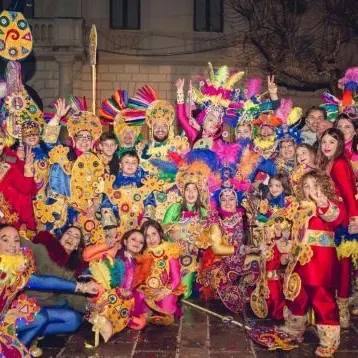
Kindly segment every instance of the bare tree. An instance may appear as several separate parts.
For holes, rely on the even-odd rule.
[[[345,68],[353,64],[352,53],[356,47],[358,31],[358,0],[353,0],[226,0],[234,13],[246,21],[247,29],[245,39],[246,44],[252,45],[251,48],[262,56],[264,70],[275,74],[279,83],[287,88],[308,91],[320,89],[328,89],[334,92],[336,87],[337,80],[341,75]]]

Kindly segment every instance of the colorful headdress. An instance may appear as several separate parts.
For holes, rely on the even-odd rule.
[[[235,178],[225,178],[225,180],[219,172],[215,174],[210,176],[208,185],[211,195],[211,199],[210,203],[212,208],[217,210],[220,206],[220,197],[226,192],[233,192],[237,200],[237,205],[239,205],[244,197],[243,193],[251,187],[250,183],[243,182]]]
[[[78,97],[70,97],[71,107],[67,123],[67,127],[69,135],[72,139],[81,131],[89,131],[91,134],[94,141],[97,141],[100,137],[102,133],[102,126],[99,118],[91,112],[87,111],[87,104],[85,98],[81,101]]]
[[[358,67],[353,67],[346,70],[344,77],[338,81],[338,87],[343,91],[341,100],[338,98],[327,92],[325,92],[322,96],[325,103],[320,106],[325,109],[327,113],[327,119],[333,121],[337,118],[339,114],[344,113],[348,115],[352,119],[358,119],[358,110],[357,106],[358,100]]]
[[[27,57],[31,53],[33,45],[33,41],[30,27],[24,16],[20,12],[4,11],[0,15],[0,56],[8,60],[21,60]]]
[[[282,99],[280,107],[276,110],[276,116],[282,120],[282,125],[276,129],[276,140],[280,142],[289,138],[292,138],[296,143],[300,143],[301,139],[300,134],[300,130],[295,126],[298,122],[302,115],[302,108],[298,107],[293,107],[291,100]]]
[[[114,131],[117,137],[120,138],[121,134],[124,129],[130,128],[135,134],[136,137],[140,134],[141,128],[144,122],[143,110],[138,110],[132,109],[127,107],[128,101],[128,96],[127,91],[119,89],[112,95],[111,98],[103,100],[100,109],[100,116],[104,119],[110,123],[113,123]]]
[[[278,126],[282,125],[282,121],[274,112],[270,111],[271,112],[266,112],[262,114],[256,119],[252,122],[254,124],[253,125],[261,127],[262,126],[267,126],[275,128],[280,127]]]
[[[22,126],[22,138],[27,137],[34,135],[36,136],[40,135],[40,130],[39,126],[36,122],[32,121],[26,121]]]
[[[209,203],[208,180],[211,173],[210,167],[204,163],[199,161],[197,161],[187,165],[182,165],[179,170],[176,176],[176,183],[183,196],[184,194],[184,190],[186,185],[190,183],[195,184],[199,191],[202,202],[206,207]]]
[[[145,121],[148,127],[152,130],[153,124],[157,121],[163,121],[167,124],[169,129],[169,133],[168,138],[174,138],[173,124],[175,117],[175,111],[172,105],[168,102],[164,100],[159,100],[157,94],[153,88],[149,85],[145,85],[137,90],[134,97],[129,99],[128,104],[130,108],[143,111],[142,117]]]
[[[234,86],[243,76],[245,72],[236,72],[231,75],[228,66],[221,66],[215,73],[212,65],[209,61],[208,65],[209,69],[209,78],[200,82],[200,89],[193,88],[192,94],[192,98],[194,101],[202,110],[196,119],[200,125],[202,124],[207,114],[214,112],[222,122],[227,117],[235,117],[235,111],[232,110],[238,106],[232,101],[235,93]]]

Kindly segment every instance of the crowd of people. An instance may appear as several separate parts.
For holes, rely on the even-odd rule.
[[[351,314],[358,315],[357,289],[358,283],[358,146],[357,122],[358,116],[358,67],[348,69],[337,85],[341,93],[339,98],[327,93],[305,112],[290,100],[278,97],[278,88],[273,77],[267,77],[267,91],[262,91],[262,79],[254,77],[243,80],[244,72],[233,72],[225,65],[215,70],[209,62],[208,74],[194,85],[189,80],[185,96],[185,78],[176,81],[177,98],[176,105],[160,99],[152,85],[144,85],[130,98],[124,88],[103,101],[98,114],[88,110],[86,100],[75,97],[54,100],[53,113],[43,114],[22,83],[20,64],[11,57],[7,67],[5,82],[1,83],[0,170],[0,355],[6,357],[39,357],[42,353],[37,341],[44,336],[75,332],[85,319],[92,324],[97,347],[101,336],[105,343],[124,329],[142,330],[148,325],[171,325],[182,313],[180,301],[194,296],[204,300],[219,300],[231,311],[277,321],[268,338],[268,328],[255,325],[249,334],[254,341],[270,348],[292,348],[301,342],[308,324],[315,326],[319,340],[316,356],[330,357],[340,344],[340,331],[349,327]],[[16,23],[25,31],[24,19]]]

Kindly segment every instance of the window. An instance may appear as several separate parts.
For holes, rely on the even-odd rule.
[[[0,0],[0,8],[1,10],[5,9],[9,9],[10,11],[14,11],[23,13],[24,17],[27,18],[33,18],[34,16],[34,0]]]
[[[25,18],[34,18],[34,0],[25,0],[24,3],[25,3],[24,6],[23,11],[22,11]]]
[[[110,0],[110,27],[113,29],[126,29],[133,30],[140,29],[140,0]]]
[[[223,32],[223,0],[194,0],[194,31],[213,32]]]

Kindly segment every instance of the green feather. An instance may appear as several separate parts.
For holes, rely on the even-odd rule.
[[[216,88],[221,87],[223,87],[227,81],[229,76],[229,71],[228,66],[220,66],[215,76],[214,85]]]

